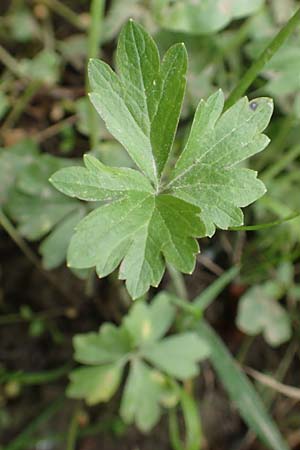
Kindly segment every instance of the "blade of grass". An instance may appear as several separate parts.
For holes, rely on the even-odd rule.
[[[267,446],[272,450],[289,450],[288,446],[274,422],[267,412],[265,407],[253,386],[245,375],[240,371],[233,358],[221,340],[212,328],[203,320],[194,328],[205,342],[206,341],[210,348],[210,359],[214,367],[229,395],[231,399],[236,405],[242,417],[248,425],[262,441]]]
[[[300,155],[300,146],[298,145],[294,147],[293,147],[286,152],[275,162],[268,167],[260,176],[260,177],[264,183],[268,182],[276,177],[281,172]]]
[[[203,312],[217,297],[224,289],[238,274],[240,269],[238,267],[234,266],[223,274],[213,283],[207,288],[197,297],[193,300],[192,304],[195,310]]]
[[[253,63],[244,75],[234,90],[232,91],[225,104],[225,109],[227,109],[231,106],[241,97],[245,94],[247,90],[263,69],[270,60],[293,32],[299,23],[300,21],[300,7],[286,24],[277,34],[261,54],[256,61],[253,62]]]
[[[31,441],[32,436],[39,428],[43,423],[47,422],[60,410],[63,405],[64,401],[64,396],[60,396],[53,402],[44,409],[24,430],[12,441],[5,447],[5,450],[22,450],[28,449],[28,443],[30,439]]]

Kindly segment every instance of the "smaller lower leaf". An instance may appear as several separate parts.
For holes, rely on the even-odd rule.
[[[237,320],[237,324],[238,328],[247,334],[252,335],[263,333],[265,340],[272,346],[277,346],[287,341],[291,338],[291,322],[287,311],[281,306],[276,297],[276,286],[280,296],[280,285],[273,283],[266,283],[260,286],[255,286],[248,290],[241,298],[239,304]]]
[[[159,419],[161,414],[161,411],[159,403],[162,392],[162,386],[163,376],[158,372],[153,370],[147,365],[139,359],[134,359],[131,365],[129,376],[126,383],[121,405],[120,413],[125,423],[130,424],[134,422],[141,431],[146,432],[150,431],[155,426]]]
[[[168,337],[158,342],[144,348],[142,351],[143,356],[156,367],[170,375],[183,380],[197,375],[199,371],[197,363],[209,355],[209,346],[200,338],[194,333],[188,332],[182,334]]]
[[[71,382],[67,390],[67,395],[72,398],[79,398],[77,399],[85,398],[88,405],[93,405],[99,402],[107,402],[114,394],[118,388],[120,383],[123,367],[119,364],[109,365],[75,369],[70,375]]]

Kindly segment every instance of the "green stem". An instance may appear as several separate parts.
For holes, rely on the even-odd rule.
[[[0,45],[0,59],[1,63],[9,69],[12,73],[18,77],[18,78],[23,77],[23,75],[18,62],[15,58],[8,53],[4,47]]]
[[[184,276],[170,264],[167,264],[167,269],[173,284],[175,292],[179,299],[187,300],[188,298],[188,294],[184,278]]]
[[[21,115],[26,108],[28,104],[40,88],[41,86],[41,81],[31,81],[25,89],[22,96],[20,97],[7,117],[5,122],[2,128],[4,130],[9,128],[13,128],[16,123],[19,119]]]
[[[270,181],[273,179],[280,173],[291,163],[300,155],[300,145],[293,147],[287,152],[279,159],[269,167],[261,174],[261,178],[265,183]]]
[[[3,372],[0,371],[0,380],[1,384],[8,382],[15,381],[20,384],[25,385],[36,385],[47,384],[57,380],[63,377],[68,374],[71,368],[71,364],[67,364],[59,368],[43,372],[28,373],[19,371],[15,372],[11,372],[3,370]]]
[[[76,442],[78,437],[79,427],[78,417],[79,415],[79,408],[78,406],[72,416],[67,436],[67,439],[66,450],[75,450],[76,448]]]
[[[170,442],[172,446],[173,450],[185,450],[182,444],[180,436],[178,422],[175,408],[172,408],[169,412],[169,432]]]
[[[256,165],[256,168],[259,172],[269,164],[272,165],[274,159],[274,155],[279,155],[286,147],[288,142],[287,138],[291,131],[294,125],[296,125],[296,120],[293,114],[289,114],[283,118],[280,122],[280,126],[278,128],[278,132],[276,136],[272,141],[266,153],[262,155]]]
[[[81,30],[85,30],[86,27],[80,19],[79,15],[70,8],[63,3],[58,0],[39,0],[41,4],[42,3],[58,15],[59,15],[66,20],[76,28],[80,29]]]
[[[95,58],[99,56],[101,45],[102,26],[104,10],[105,0],[92,0],[91,5],[90,13],[91,21],[88,38],[88,59]],[[93,107],[89,102],[89,123],[90,145],[91,149],[96,149],[98,144],[99,128],[99,119],[97,113]],[[88,93],[90,87],[89,85],[88,73],[86,73],[86,89]]]
[[[255,61],[253,63],[248,70],[244,75],[237,86],[232,92],[228,98],[225,105],[225,109],[227,109],[235,103],[239,98],[243,96],[249,87],[257,77],[262,70],[269,61],[275,54],[295,29],[300,21],[300,7],[296,12],[282,29],[278,33],[262,53],[259,58]]]
[[[30,439],[43,423],[47,422],[60,410],[64,403],[64,397],[60,397],[54,401],[54,402],[47,406],[45,410],[42,411],[40,415],[31,422],[16,438],[5,447],[5,450],[19,450],[23,449],[28,448],[27,444]]]

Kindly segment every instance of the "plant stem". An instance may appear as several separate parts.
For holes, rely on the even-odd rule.
[[[19,434],[16,438],[5,447],[5,450],[19,450],[23,449],[28,448],[27,444],[29,440],[39,428],[42,424],[48,421],[60,410],[64,403],[64,398],[60,396],[59,398],[49,405]]]
[[[3,371],[3,373],[0,372],[0,382],[3,383],[14,381],[20,384],[25,385],[36,385],[47,384],[57,380],[63,377],[68,374],[71,368],[71,364],[67,364],[59,368],[42,372],[30,373],[23,372],[17,371],[15,372]]]
[[[265,183],[270,181],[276,177],[279,174],[291,163],[300,155],[300,146],[298,145],[296,146],[291,148],[291,149],[281,156],[281,158],[270,166],[261,174],[261,178]]]
[[[72,416],[68,432],[67,439],[66,450],[75,450],[76,448],[76,443],[78,435],[79,427],[78,419],[79,413],[79,408],[78,406]]]
[[[1,44],[0,47],[0,59],[1,63],[9,69],[12,73],[18,77],[23,77],[23,75],[20,69],[18,61],[12,56],[7,51]]]
[[[3,125],[2,130],[7,130],[5,129],[13,128],[15,124],[18,120],[23,112],[26,108],[28,104],[37,92],[41,86],[41,81],[31,81],[25,89],[22,96],[20,97],[7,117],[5,122]]]
[[[187,300],[188,298],[188,294],[185,282],[184,277],[181,273],[172,266],[168,264],[167,265],[167,269],[173,284],[176,294],[179,298],[180,299]]]
[[[234,90],[232,91],[225,104],[225,109],[227,109],[235,103],[246,92],[249,87],[257,77],[262,70],[269,61],[275,54],[293,32],[300,21],[300,7],[286,24],[277,34],[274,38],[266,48],[261,54],[257,60],[253,62],[253,63],[248,70],[244,75]]]
[[[63,3],[58,0],[39,0],[39,2],[44,4],[45,5],[54,12],[59,15],[66,20],[72,25],[76,28],[83,30],[85,29],[85,26],[76,12],[75,12],[70,8]]]
[[[90,10],[91,22],[88,37],[88,59],[95,58],[99,56],[101,45],[102,26],[104,10],[105,0],[92,0]],[[99,119],[97,114],[91,103],[89,103],[89,123],[90,145],[91,149],[97,148],[98,142]],[[88,77],[88,73],[86,71],[86,91],[88,92],[90,88],[89,83]]]

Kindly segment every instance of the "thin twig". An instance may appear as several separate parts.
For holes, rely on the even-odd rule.
[[[76,123],[78,117],[77,114],[73,114],[75,115],[70,116],[67,118],[53,125],[31,136],[36,142],[40,143],[58,134],[65,126],[72,125]]]
[[[300,389],[295,387],[283,384],[273,378],[245,365],[242,369],[249,375],[260,383],[271,388],[279,393],[295,400],[300,401]]]

